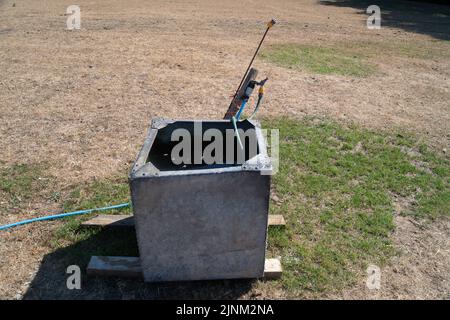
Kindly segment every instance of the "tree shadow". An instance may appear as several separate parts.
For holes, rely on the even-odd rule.
[[[134,228],[110,228],[101,230],[88,238],[66,247],[57,250],[44,256],[38,271],[22,299],[148,299],[236,299],[249,292],[255,280],[230,280],[157,283],[152,284],[144,282],[140,279],[127,279],[115,277],[98,277],[88,276],[85,271],[91,255],[139,256]],[[67,279],[70,275],[65,272],[69,265],[77,265],[82,269],[81,282],[81,289],[68,290],[66,283]]]
[[[396,0],[398,1],[388,0],[320,0],[319,3],[323,5],[328,5],[340,7],[352,7],[361,10],[361,14],[366,14],[366,10],[369,6],[374,4],[379,6],[381,10],[381,27],[385,26],[403,29],[406,31],[428,35],[437,39],[446,40],[450,40],[450,6],[448,1],[440,0],[417,2],[419,1]]]

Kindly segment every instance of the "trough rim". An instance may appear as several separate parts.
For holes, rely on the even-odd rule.
[[[129,173],[129,180],[155,178],[173,176],[183,176],[209,174],[222,174],[235,172],[258,171],[265,174],[270,175],[273,169],[271,160],[267,153],[267,144],[264,136],[261,130],[261,125],[259,121],[255,120],[245,120],[254,126],[260,152],[259,154],[249,159],[240,165],[220,168],[202,169],[174,170],[168,170],[162,171],[157,168],[151,163],[147,161],[148,155],[154,143],[158,130],[162,129],[168,125],[177,122],[226,123],[230,120],[190,119],[171,119],[158,117],[152,119],[149,130],[143,145],[138,154]]]

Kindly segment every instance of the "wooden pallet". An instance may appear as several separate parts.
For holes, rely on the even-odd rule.
[[[108,256],[92,256],[87,267],[87,274],[93,276],[112,276],[132,278],[142,278],[142,272],[139,257]],[[282,273],[282,267],[279,259],[266,259],[265,262],[264,279],[269,280],[281,278]]]
[[[142,275],[139,257],[107,256],[92,256],[87,268],[87,274],[97,276],[114,276],[132,278],[142,278]],[[83,226],[119,227],[134,227],[134,217],[131,215],[99,215],[82,223]],[[278,279],[282,273],[282,268],[279,259],[266,259],[265,262],[264,279]],[[269,215],[268,224],[270,226],[285,226],[285,221],[283,215]]]
[[[82,223],[83,226],[91,226],[112,227],[134,227],[134,217],[131,215],[99,215],[95,217]]]
[[[130,215],[99,215],[95,217],[82,223],[83,226],[92,226],[113,227],[134,227],[134,217]],[[268,224],[270,226],[285,226],[285,221],[283,215],[269,215]]]

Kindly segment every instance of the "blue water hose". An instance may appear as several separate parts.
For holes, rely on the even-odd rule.
[[[236,120],[239,121],[241,115],[244,109],[247,102],[247,100],[243,100],[243,101],[239,110],[236,116]]]
[[[243,146],[240,138],[237,126],[237,122],[235,117],[233,116],[231,119],[231,121],[234,127],[235,133],[236,136],[241,149],[243,150]]]
[[[3,230],[14,227],[39,221],[58,219],[77,215],[88,214],[97,211],[104,211],[123,208],[131,206],[130,205],[130,203],[123,203],[121,204],[104,207],[77,211],[53,215],[40,217],[21,221],[15,223],[3,225],[0,226],[0,230]]]
[[[248,101],[244,99],[238,112],[237,115],[232,117],[231,120],[232,123],[234,127],[235,133],[236,136],[241,149],[243,149],[243,147],[239,134],[237,126],[237,122],[238,122],[241,115],[244,109],[247,102]]]

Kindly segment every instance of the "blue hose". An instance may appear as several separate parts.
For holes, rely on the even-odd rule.
[[[122,208],[130,206],[130,203],[123,203],[121,204],[105,207],[90,209],[77,211],[65,213],[41,217],[25,220],[10,224],[0,226],[0,230],[4,230],[13,227],[17,226],[31,223],[39,221],[58,219],[67,217],[72,216],[91,213],[97,211],[103,211]]]
[[[239,121],[241,115],[246,105],[247,101],[248,100],[243,100],[243,101],[239,110],[236,116],[236,120]]]
[[[231,119],[231,121],[234,127],[235,134],[236,136],[241,149],[243,150],[243,146],[239,135],[239,131],[238,131],[236,118],[233,116]]]

